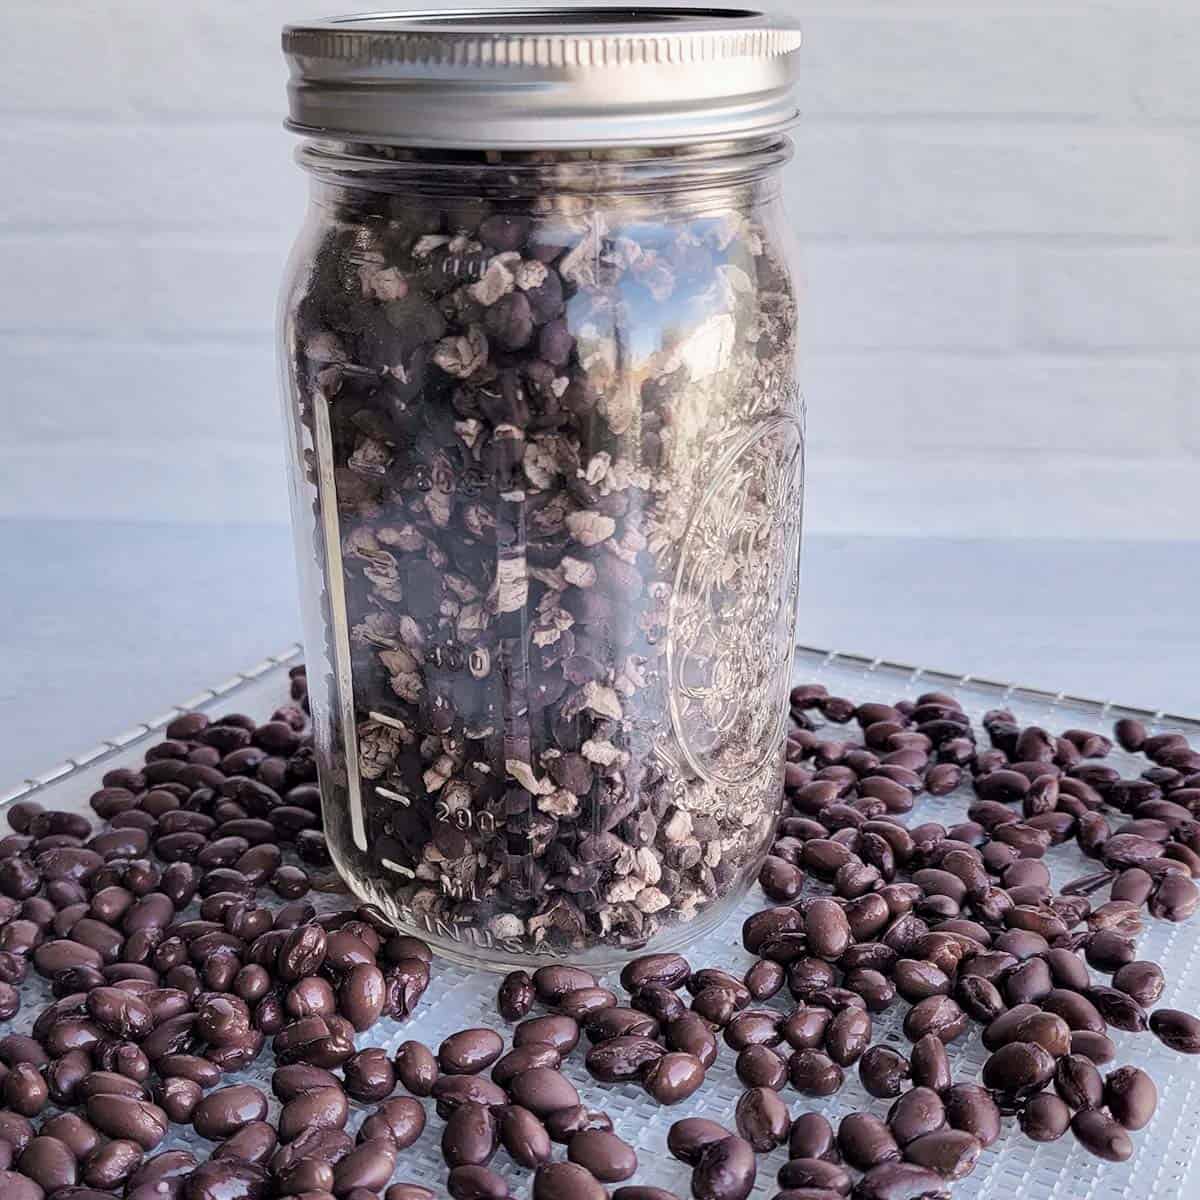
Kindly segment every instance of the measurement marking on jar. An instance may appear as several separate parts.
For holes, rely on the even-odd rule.
[[[376,785],[375,790],[376,794],[396,802],[405,807],[411,807],[411,799],[403,794],[396,792],[382,786]]]
[[[336,693],[346,755],[346,777],[352,836],[357,847],[364,852],[368,847],[361,794],[360,769],[349,638],[350,626],[345,594],[340,529],[337,512],[337,496],[329,402],[323,391],[318,387],[314,392],[314,441],[319,471],[320,510],[326,563],[326,580],[329,598]]]
[[[398,719],[383,713],[369,710],[368,715],[371,720],[384,725],[407,732],[408,726]]]
[[[410,868],[404,866],[388,858],[382,858],[380,861],[382,866],[386,869],[409,879],[415,879],[415,872]]]

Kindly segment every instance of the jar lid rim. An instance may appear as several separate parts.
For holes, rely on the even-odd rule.
[[[284,26],[281,43],[290,68],[288,127],[303,134],[402,145],[484,149],[678,144],[758,136],[786,128],[797,117],[793,91],[802,32],[794,22],[759,10],[669,6],[589,6],[577,8],[481,8],[352,14]]]

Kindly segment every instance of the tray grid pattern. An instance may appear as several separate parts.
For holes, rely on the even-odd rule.
[[[1149,1128],[1134,1135],[1135,1156],[1125,1165],[1103,1163],[1084,1152],[1070,1135],[1048,1146],[1030,1143],[1007,1118],[1003,1137],[983,1154],[973,1175],[953,1186],[955,1200],[1147,1200],[1151,1197],[1191,1196],[1200,1192],[1200,1174],[1196,1169],[1198,1082],[1196,1060],[1170,1052],[1151,1036],[1114,1032],[1119,1063],[1135,1062],[1149,1070],[1159,1086],[1159,1109]],[[795,679],[818,682],[857,701],[892,701],[938,687],[954,691],[977,724],[984,709],[1006,703],[1022,723],[1042,723],[1055,730],[1078,725],[1105,730],[1117,716],[1135,715],[1157,730],[1174,727],[1200,739],[1200,723],[1191,719],[857,655],[798,647]],[[173,716],[192,707],[212,709],[236,696],[240,709],[263,717],[286,697],[286,668],[300,660],[300,648],[295,645],[174,708],[0,796],[0,804],[37,793],[42,803],[81,809],[109,766],[138,761],[146,746]],[[585,1074],[582,1046],[564,1067],[586,1103],[609,1110],[616,1130],[638,1150],[641,1164],[636,1181],[688,1195],[688,1170],[666,1154],[666,1134],[673,1121],[684,1115],[706,1116],[732,1127],[734,1107],[742,1089],[733,1071],[733,1053],[724,1047],[699,1093],[673,1109],[659,1108],[636,1085],[599,1086]],[[475,1024],[502,1028],[493,1009],[497,977],[441,960],[416,1016],[404,1025],[385,1020],[358,1041],[393,1049],[411,1037],[435,1047],[450,1032]],[[1169,979],[1162,1004],[1194,1010],[1200,1005],[1200,927],[1149,920],[1138,953],[1164,962]],[[740,922],[765,903],[756,888],[729,919],[686,950],[694,965],[721,965],[740,973],[754,960],[740,947]],[[428,1101],[429,1127],[420,1141],[400,1157],[395,1178],[422,1182],[443,1195],[445,1174],[438,1148],[441,1124]],[[868,1097],[852,1067],[841,1093],[821,1101],[800,1096],[789,1087],[782,1093],[793,1115],[813,1109],[834,1120],[858,1107],[884,1115],[889,1103]],[[950,1048],[955,1081],[977,1081],[985,1056],[976,1025]],[[970,798],[967,788],[944,798],[921,796],[910,820],[961,821]],[[873,1040],[908,1049],[900,1025],[909,1005],[900,1002],[874,1018]],[[1056,886],[1092,866],[1071,844],[1053,849],[1047,858]],[[761,1156],[754,1200],[772,1196],[785,1150]],[[33,979],[15,1028],[24,1032],[50,993],[42,980]],[[528,1174],[513,1168],[502,1150],[492,1164],[512,1181],[515,1195],[528,1195]],[[268,1090],[272,1064],[269,1052],[240,1077]],[[161,1147],[190,1146],[206,1154],[210,1146],[185,1127]],[[1109,761],[1128,775],[1144,767],[1144,761],[1117,750]],[[370,1106],[355,1105],[349,1128],[355,1129]],[[769,1007],[790,1008],[786,994],[769,1002]]]

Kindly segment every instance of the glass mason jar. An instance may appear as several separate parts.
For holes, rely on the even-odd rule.
[[[757,876],[781,805],[782,740],[798,584],[804,436],[796,373],[797,274],[780,195],[797,34],[750,14],[624,9],[558,13],[346,19],[287,29],[293,127],[307,136],[298,157],[312,178],[310,209],[283,288],[282,345],[293,503],[311,699],[329,853],[354,893],[453,958],[498,969],[559,958],[602,967],[644,950],[675,948],[725,916]]]

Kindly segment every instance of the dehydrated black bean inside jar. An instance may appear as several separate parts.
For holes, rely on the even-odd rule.
[[[795,381],[796,285],[778,187],[791,76],[787,32],[755,24],[760,39],[734,37],[740,17],[713,18],[729,58],[679,75],[699,105],[712,89],[755,78],[775,117],[663,133],[661,105],[642,113],[646,139],[579,126],[574,149],[561,149],[561,119],[513,150],[512,127],[487,113],[450,143],[436,112],[381,112],[344,76],[346,137],[307,143],[300,159],[314,176],[314,202],[285,293],[285,355],[310,686],[329,851],[355,891],[446,951],[493,965],[560,953],[599,963],[717,922],[755,878],[772,833],[783,760],[781,743],[796,600],[803,470],[803,415]],[[303,81],[324,46],[317,26],[292,32],[294,126],[319,125]],[[433,35],[462,41],[471,31],[434,21]],[[384,32],[403,43],[410,23],[397,19]],[[576,22],[561,37],[593,36]]]

